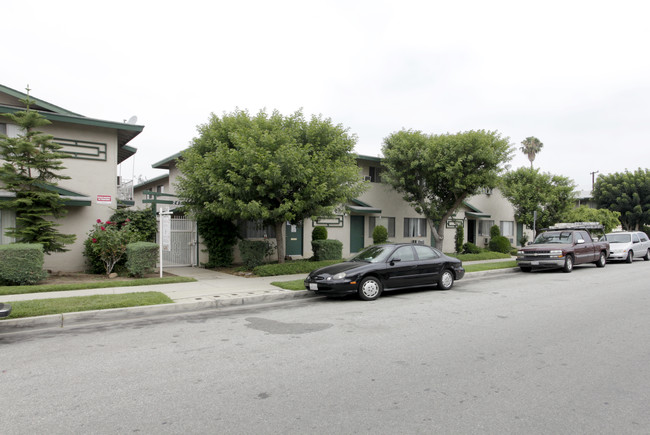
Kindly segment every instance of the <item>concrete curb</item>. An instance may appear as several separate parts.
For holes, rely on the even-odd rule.
[[[70,327],[78,325],[113,321],[134,320],[142,319],[151,316],[215,309],[234,306],[243,306],[261,304],[303,298],[320,298],[324,297],[305,290],[293,291],[288,290],[278,292],[255,294],[244,293],[239,295],[233,294],[227,295],[195,297],[193,301],[183,301],[167,304],[88,311],[14,319],[8,319],[0,321],[0,334],[37,329]],[[520,272],[519,268],[509,268],[467,273],[460,282],[482,278],[491,278]]]
[[[157,315],[172,314],[221,308],[233,306],[253,305],[293,299],[319,297],[306,290],[298,291],[287,291],[282,293],[260,294],[214,298],[204,297],[199,300],[188,302],[177,302],[169,304],[154,305],[87,311],[4,320],[0,324],[0,335],[4,333],[35,329],[54,328],[61,328],[83,324],[94,323],[100,323],[110,321],[135,320]]]

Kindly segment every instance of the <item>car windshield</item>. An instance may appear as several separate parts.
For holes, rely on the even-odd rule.
[[[375,263],[385,261],[388,256],[392,251],[394,247],[386,246],[381,246],[379,245],[370,247],[362,251],[358,254],[350,259],[349,261],[359,261]]]
[[[563,231],[565,232],[557,231],[552,232],[546,232],[538,235],[533,243],[534,244],[565,244],[572,243],[573,237],[571,232]]]
[[[607,234],[605,239],[611,243],[630,243],[631,241],[631,235],[629,234]]]

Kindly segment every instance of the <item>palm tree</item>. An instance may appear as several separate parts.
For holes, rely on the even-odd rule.
[[[531,170],[533,167],[533,162],[535,158],[537,153],[543,148],[543,144],[540,140],[535,137],[526,137],[526,139],[520,143],[524,146],[519,147],[523,153],[527,155],[531,163]]]

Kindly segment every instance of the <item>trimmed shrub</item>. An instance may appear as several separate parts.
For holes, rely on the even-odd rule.
[[[455,243],[455,252],[458,253],[462,253],[464,236],[464,227],[462,226],[458,226],[457,228],[456,226]]]
[[[373,229],[373,233],[372,235],[374,244],[379,244],[384,243],[387,241],[388,237],[388,232],[386,228],[382,225],[378,225]]]
[[[326,240],[328,236],[328,232],[325,226],[316,226],[312,231],[312,240]]]
[[[265,257],[270,256],[274,251],[273,245],[267,240],[247,240],[245,239],[240,241],[238,245],[243,264],[247,270],[253,270],[254,268],[263,264]]]
[[[469,242],[466,243],[462,245],[462,253],[465,254],[477,254],[481,253],[481,249],[473,243]]]
[[[127,245],[126,252],[126,270],[130,276],[138,277],[142,277],[146,274],[152,272],[156,267],[156,263],[159,257],[159,244],[148,242],[135,242]]]
[[[493,225],[490,229],[490,237],[491,239],[495,237],[501,236],[500,230],[498,225]]]
[[[0,282],[4,285],[26,285],[38,283],[47,277],[47,272],[43,271],[44,255],[43,245],[38,244],[15,243],[17,244],[0,245]]]
[[[335,240],[312,240],[312,249],[314,253],[313,259],[314,261],[333,260],[337,260],[342,258],[342,251],[343,245],[341,241]]]
[[[489,249],[492,251],[504,253],[510,253],[512,248],[509,239],[501,235],[491,238],[489,245]]]

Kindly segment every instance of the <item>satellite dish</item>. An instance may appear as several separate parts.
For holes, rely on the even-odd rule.
[[[137,120],[137,116],[133,115],[135,116],[131,116],[128,120],[127,123],[130,124],[136,124]]]

